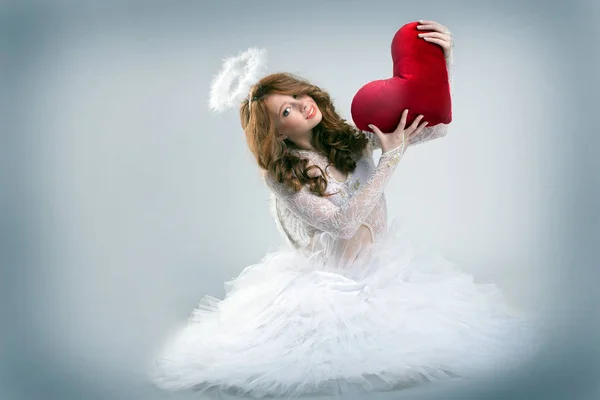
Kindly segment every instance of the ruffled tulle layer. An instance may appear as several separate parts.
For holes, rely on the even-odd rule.
[[[517,366],[535,349],[532,326],[512,314],[495,284],[475,284],[472,276],[460,271],[451,263],[412,244],[398,225],[393,224],[384,240],[374,244],[370,253],[350,268],[339,270],[309,260],[297,251],[284,249],[268,253],[258,264],[246,267],[239,276],[226,284],[226,295],[223,301],[206,295],[190,317],[188,323],[167,340],[150,369],[152,383],[163,389],[221,390],[255,397],[270,396],[295,396],[307,393],[341,393],[353,390],[363,391],[388,390],[421,382],[452,378],[461,379]]]

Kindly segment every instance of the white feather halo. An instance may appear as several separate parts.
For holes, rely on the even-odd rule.
[[[235,56],[225,59],[222,68],[212,81],[211,88],[210,99],[209,103],[212,110],[219,112],[238,104],[247,96],[250,88],[259,78],[265,69],[266,71],[267,58],[265,49],[251,48]]]

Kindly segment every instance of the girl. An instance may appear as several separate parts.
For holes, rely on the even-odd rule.
[[[517,337],[528,332],[527,325],[511,315],[496,286],[474,284],[472,277],[456,269],[452,264],[409,243],[397,225],[387,226],[385,188],[408,146],[446,135],[447,126],[427,127],[422,115],[406,127],[406,110],[396,130],[386,135],[373,125],[373,133],[358,131],[338,116],[327,92],[289,73],[267,75],[251,88],[248,98],[240,106],[241,125],[272,196],[274,218],[291,247],[266,254],[260,263],[248,267],[228,285],[225,300],[205,297],[186,325],[171,341],[156,363],[152,378],[160,388],[226,391],[258,397],[269,395],[293,396],[308,393],[338,393],[353,390],[388,390],[426,381],[469,377],[486,368],[507,366],[518,359],[524,349]],[[452,46],[449,30],[435,21],[423,21],[419,28],[432,31],[422,38],[442,47],[450,71]],[[375,148],[383,151],[376,165],[373,158]]]

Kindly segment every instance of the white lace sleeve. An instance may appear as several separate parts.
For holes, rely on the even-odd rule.
[[[446,136],[448,129],[449,124],[439,124],[432,127],[427,127],[418,135],[411,138],[408,143],[409,145],[413,145],[421,143]],[[452,50],[450,54],[446,60],[446,65],[448,74],[451,98],[452,96],[452,90],[453,62],[453,54]]]
[[[269,189],[301,220],[319,230],[347,239],[352,238],[369,215],[379,200],[390,178],[405,150],[405,146],[401,146],[383,153],[372,175],[361,190],[355,194],[342,206],[337,206],[327,199],[309,191],[307,186],[295,193],[284,185],[273,180],[265,173],[265,182]]]

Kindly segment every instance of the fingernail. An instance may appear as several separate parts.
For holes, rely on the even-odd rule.
[[[368,127],[372,129],[373,127],[373,125],[369,124]]]
[[[418,37],[423,37],[423,34],[418,34]]]
[[[423,20],[421,19],[420,18],[419,23],[423,23]]]

